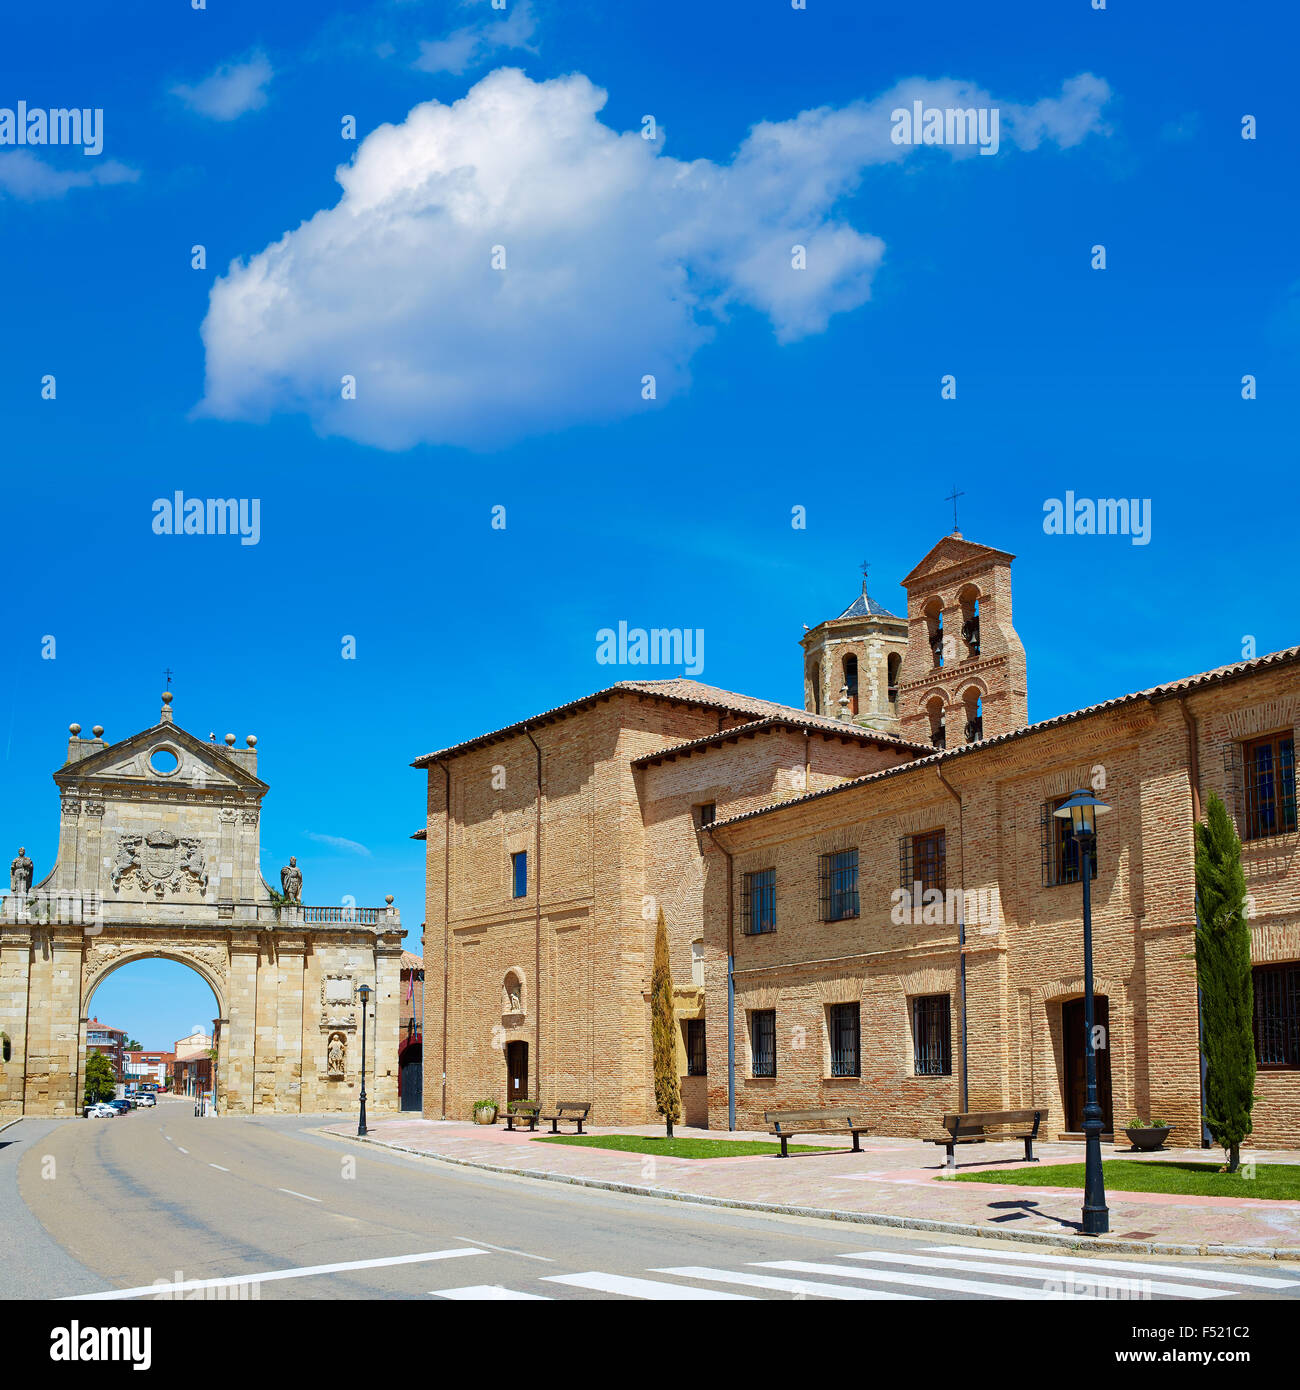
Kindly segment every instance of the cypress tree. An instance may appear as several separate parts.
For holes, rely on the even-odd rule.
[[[1222,800],[1212,793],[1207,802],[1205,823],[1196,825],[1196,962],[1202,1014],[1202,1052],[1206,1062],[1204,1120],[1215,1141],[1226,1150],[1228,1173],[1239,1169],[1241,1141],[1252,1131],[1251,1113],[1256,1066],[1253,1031],[1253,990],[1250,955],[1250,936],[1245,914],[1246,883],[1241,862],[1241,844]]]
[[[651,989],[653,1061],[656,1111],[666,1117],[668,1138],[672,1138],[674,1121],[680,1118],[680,1088],[677,1057],[676,1028],[667,931],[663,911],[660,907],[657,921]]]

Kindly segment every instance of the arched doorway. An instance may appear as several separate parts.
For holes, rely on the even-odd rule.
[[[402,1111],[421,1112],[423,1104],[423,1081],[422,1036],[416,1032],[399,1050],[399,1104]]]
[[[1062,1083],[1066,1132],[1073,1134],[1082,1133],[1084,1108],[1086,1101],[1086,1038],[1084,998],[1065,999],[1061,1004],[1063,1055]],[[1102,1111],[1104,1133],[1113,1133],[1109,1001],[1105,995],[1094,995],[1094,1020],[1098,1102]]]
[[[112,961],[87,981],[83,997],[80,1031],[78,1097],[84,1100],[87,1063],[96,1051],[108,1055],[118,1088],[155,1090],[160,1095],[185,1096],[209,1114],[221,1113],[223,1036],[228,1023],[222,984],[197,962],[174,950],[142,948]]]

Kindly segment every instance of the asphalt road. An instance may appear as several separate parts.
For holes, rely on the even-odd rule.
[[[1063,1296],[1199,1300],[1202,1307],[1243,1298],[1294,1299],[1300,1292],[1300,1267],[1270,1261],[1204,1262],[1151,1257],[1099,1259],[1044,1247],[735,1212],[483,1173],[310,1134],[320,1117],[195,1119],[189,1102],[172,1101],[113,1120],[23,1121],[0,1134],[0,1216],[15,1255],[0,1264],[0,1295],[7,1297],[300,1299],[413,1298],[528,1300],[586,1298],[681,1299],[829,1298],[839,1300],[972,1298],[1035,1301]]]

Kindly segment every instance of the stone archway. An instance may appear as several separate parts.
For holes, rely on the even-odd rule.
[[[100,986],[121,969],[137,962],[153,959],[168,960],[190,968],[211,990],[215,1006],[213,1044],[217,1053],[212,1070],[217,1114],[223,1111],[223,1061],[228,1060],[229,1018],[226,1002],[229,970],[229,951],[223,944],[181,945],[151,940],[95,942],[83,956],[81,999],[78,1042],[78,1071],[73,1094],[79,1098],[87,1060],[87,1036],[90,1019],[95,1015],[94,997]]]

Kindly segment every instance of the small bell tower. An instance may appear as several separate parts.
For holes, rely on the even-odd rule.
[[[940,540],[901,582],[908,595],[908,639],[899,682],[899,734],[947,749],[1014,731],[1027,725],[1027,667],[1024,648],[1012,624],[1011,553],[967,541],[957,530]]]

